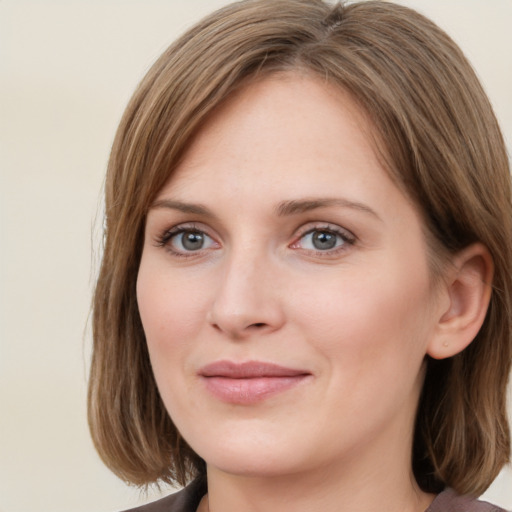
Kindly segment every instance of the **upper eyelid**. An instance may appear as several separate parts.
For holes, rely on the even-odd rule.
[[[188,229],[200,231],[218,240],[221,238],[222,229],[217,229],[217,226],[211,226],[211,224],[203,219],[199,218],[195,215],[180,215],[178,218],[159,216],[152,218],[146,225],[146,233],[153,236],[153,238],[158,237],[170,231],[177,231],[181,229],[187,230]]]
[[[216,238],[210,234],[208,230],[200,226],[198,227],[196,222],[183,222],[170,227],[166,227],[165,229],[160,229],[153,234],[152,237],[156,244],[160,246],[166,244],[175,236],[183,232],[188,231],[195,231],[203,233],[211,239],[216,241]]]
[[[311,232],[316,231],[323,231],[321,230],[330,231],[341,235],[345,234],[348,238],[356,240],[357,238],[355,234],[352,231],[337,224],[329,222],[324,222],[320,221],[318,222],[312,221],[314,222],[309,222],[298,228],[297,232],[297,236],[301,237]]]
[[[182,231],[188,231],[186,230],[202,232],[211,237],[210,230],[204,223],[196,221],[187,221],[185,222],[181,222],[170,226],[163,229],[159,229],[158,233],[164,234],[169,233],[178,233]]]

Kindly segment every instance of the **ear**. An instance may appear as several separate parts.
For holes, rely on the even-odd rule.
[[[494,266],[492,258],[488,250],[483,244],[475,243],[456,254],[442,285],[448,301],[442,301],[444,306],[436,328],[436,332],[430,341],[427,350],[428,355],[436,359],[442,359],[450,357],[464,350],[475,338],[484,321],[491,297]]]

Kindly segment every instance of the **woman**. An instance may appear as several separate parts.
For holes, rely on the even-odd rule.
[[[149,71],[129,104],[114,141],[107,178],[105,252],[94,301],[94,347],[89,394],[89,418],[94,441],[105,463],[122,478],[139,486],[159,481],[189,485],[180,493],[136,510],[156,511],[320,510],[444,512],[501,510],[477,500],[509,459],[510,441],[505,402],[511,359],[511,222],[509,169],[502,136],[488,101],[469,64],[454,43],[427,19],[407,8],[378,1],[332,6],[316,0],[255,0],[233,4],[206,18],[169,48]]]

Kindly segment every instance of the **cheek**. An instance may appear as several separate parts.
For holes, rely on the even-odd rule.
[[[168,269],[147,265],[142,259],[137,281],[137,298],[139,310],[150,354],[164,356],[168,353],[179,354],[182,348],[187,346],[187,341],[205,323],[200,320],[205,318],[207,296],[203,293],[198,295],[196,287],[171,274]]]
[[[424,272],[406,274],[401,270],[389,266],[386,272],[365,272],[357,275],[353,272],[348,272],[337,279],[331,279],[314,287],[304,284],[303,288],[308,287],[307,293],[301,294],[297,307],[302,313],[299,319],[303,330],[309,332],[309,337],[330,360],[344,359],[355,368],[380,367],[397,369],[405,362],[421,362],[425,354],[427,341],[430,334],[430,325],[428,315],[428,305],[430,298],[428,275]]]
[[[175,275],[170,275],[169,269],[146,265],[143,258],[141,264],[137,281],[137,300],[154,376],[162,399],[171,418],[179,418],[181,414],[185,414],[193,402],[192,396],[184,406],[178,397],[185,394],[186,377],[191,371],[188,365],[189,354],[194,348],[193,340],[198,337],[204,322],[206,307],[205,294],[197,293],[197,287],[180,281]],[[175,389],[181,389],[182,393],[174,393]]]
[[[397,274],[389,274],[385,277],[368,273],[365,278],[344,280],[344,286],[330,288],[331,299],[322,307],[317,303],[310,304],[309,315],[317,328],[309,330],[311,342],[322,355],[329,370],[329,391],[326,395],[332,397],[331,405],[333,410],[343,411],[343,417],[366,418],[368,425],[381,425],[382,418],[390,418],[398,415],[400,410],[411,411],[415,408],[423,380],[423,365],[430,326],[424,319],[425,306],[428,295],[428,282],[421,278],[398,281]]]

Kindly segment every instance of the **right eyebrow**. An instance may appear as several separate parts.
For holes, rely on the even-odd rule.
[[[150,207],[150,209],[154,209],[165,208],[179,211],[185,213],[194,214],[203,216],[214,217],[214,213],[205,206],[200,204],[184,202],[176,200],[168,199],[161,199],[154,202]]]

